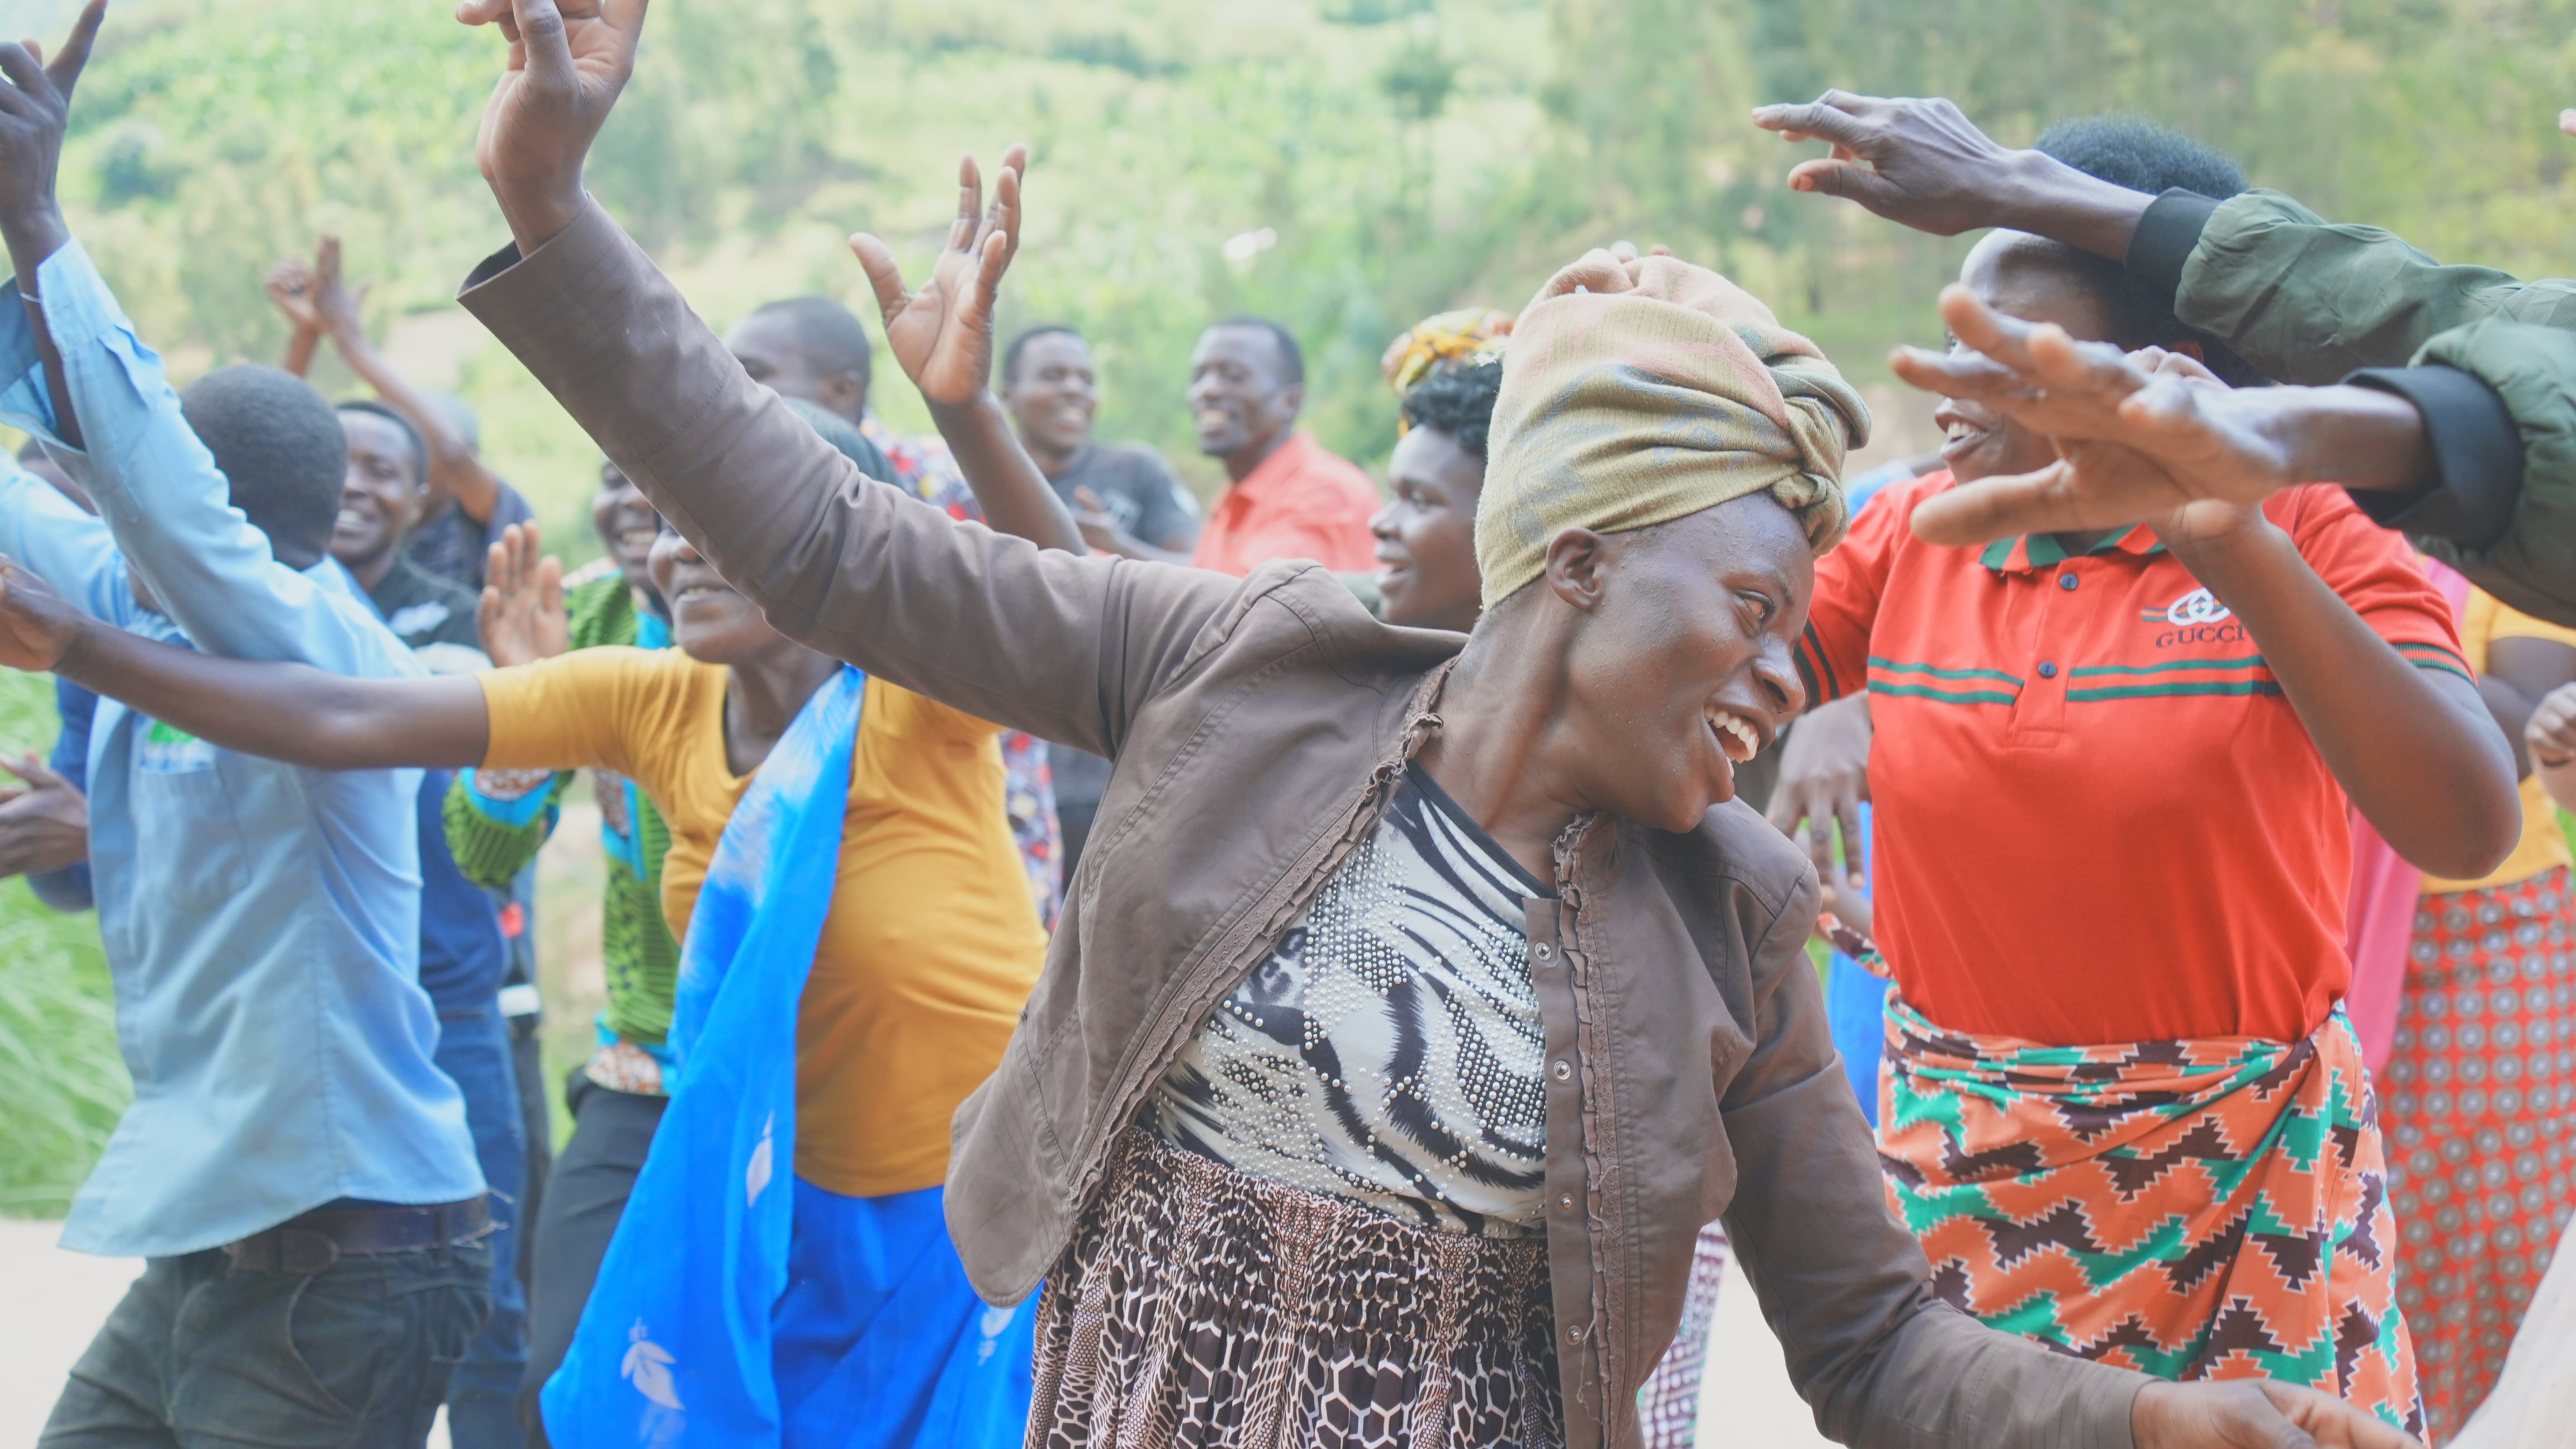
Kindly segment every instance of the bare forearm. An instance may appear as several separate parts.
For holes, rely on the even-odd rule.
[[[2503,734],[2510,748],[2517,779],[2528,776],[2534,766],[2522,735],[2537,701],[2508,682],[2487,673],[2478,679],[2478,694],[2489,715]]]
[[[932,405],[933,418],[974,494],[988,524],[993,530],[1029,539],[1042,547],[1082,554],[1088,550],[1072,514],[1018,441],[997,401],[981,393],[975,400],[955,408]]]
[[[488,714],[480,686],[472,678],[451,676],[395,679],[352,679],[302,665],[222,659],[155,642],[94,621],[85,625],[55,667],[60,676],[225,748],[325,770],[479,765],[488,741]]]
[[[281,363],[283,369],[299,377],[308,377],[312,360],[320,342],[320,334],[317,329],[306,326],[298,326],[293,329]]]
[[[72,405],[67,376],[40,303],[38,277],[43,262],[71,241],[70,233],[58,210],[48,206],[21,214],[0,216],[0,238],[4,238],[15,268],[17,289],[40,355],[55,416],[55,433],[61,441],[74,447],[83,447],[80,424]]]
[[[2509,852],[2521,829],[2511,754],[2468,680],[2413,666],[2378,635],[2301,560],[2287,535],[2268,524],[2176,553],[2245,626],[2328,767],[2359,810],[2405,859],[2440,876],[2462,879],[2480,876]]]
[[[433,489],[452,498],[460,509],[479,523],[488,523],[499,505],[499,481],[484,467],[467,440],[430,401],[411,386],[383,357],[361,331],[343,326],[333,332],[333,342],[352,370],[389,405],[409,420],[429,450],[429,480]]]
[[[1997,192],[1999,224],[2048,238],[2115,261],[2125,259],[2133,234],[2155,197],[2095,178],[2037,150],[2015,153]]]
[[[2553,765],[2534,759],[2534,772],[2540,780],[2544,790],[2560,808],[2576,812],[2576,759],[2560,765]]]
[[[2378,389],[2338,385],[2322,387],[2285,387],[2245,390],[2232,396],[2243,405],[2262,408],[2258,426],[2280,445],[2299,479],[2371,491],[2402,491],[2420,485],[2431,470],[2432,458],[2422,416],[2407,399]]]

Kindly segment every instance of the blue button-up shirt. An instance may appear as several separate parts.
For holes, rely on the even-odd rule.
[[[221,749],[103,698],[90,741],[91,867],[101,931],[116,990],[119,1042],[136,1097],[70,1211],[63,1246],[105,1256],[169,1256],[232,1242],[339,1198],[425,1204],[470,1198],[484,1189],[457,1087],[431,1064],[438,1024],[417,979],[420,884],[414,808],[420,770],[318,772]],[[140,342],[79,245],[68,245],[41,265],[38,290],[88,452],[59,451],[101,509],[94,519],[12,464],[0,476],[0,547],[92,616],[142,635],[242,659],[301,662],[344,675],[387,678],[421,671],[334,561],[300,573],[274,560],[266,537],[228,504],[229,484],[185,422],[157,356]],[[0,418],[53,440],[60,437],[31,329],[15,299],[0,308]],[[138,607],[127,570],[146,581],[165,615]]]

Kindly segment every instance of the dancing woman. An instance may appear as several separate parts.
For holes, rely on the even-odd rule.
[[[2332,488],[2292,489],[2258,508],[2203,502],[2115,530],[2002,539],[1977,552],[1922,544],[1911,515],[1958,487],[2047,465],[2051,439],[1970,398],[1942,403],[1948,469],[1890,488],[1819,571],[1797,665],[1817,699],[1867,691],[1874,717],[1875,938],[1893,975],[1878,1131],[1893,1200],[1930,1255],[1939,1294],[1985,1321],[2073,1354],[2179,1379],[2264,1377],[2308,1384],[2420,1429],[2414,1356],[2392,1281],[2397,1249],[2376,1110],[2359,1045],[2339,1006],[2352,977],[2344,938],[2350,807],[2412,861],[2452,874],[2482,874],[2518,834],[2510,759],[2463,660],[2449,609],[2403,546]],[[1974,306],[2121,348],[2169,347],[2159,366],[2220,386],[2184,349],[2236,365],[2108,263],[2022,232],[1996,231],[1968,254],[1960,279]],[[2227,189],[2234,166],[2160,127],[2096,121],[2042,138],[2074,166],[2152,188]]]

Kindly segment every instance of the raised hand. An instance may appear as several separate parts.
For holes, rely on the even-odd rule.
[[[31,672],[54,672],[88,625],[88,620],[58,595],[46,582],[13,560],[0,555],[0,666]]]
[[[497,667],[528,663],[566,653],[570,647],[560,559],[541,554],[538,528],[531,523],[508,525],[487,550],[486,583],[477,609],[477,623],[484,650]]]
[[[371,284],[362,284],[353,290],[346,285],[342,268],[342,248],[339,236],[327,234],[320,239],[313,271],[312,308],[321,329],[337,338],[363,336],[362,304]]]
[[[2310,1389],[2271,1380],[2242,1380],[2225,1382],[2151,1383],[2133,1399],[2132,1426],[2136,1449],[2424,1449],[2416,1439],[2344,1401]]]
[[[1753,123],[1792,142],[1818,140],[1831,144],[1831,155],[1801,162],[1788,173],[1789,189],[1845,198],[1888,220],[1941,236],[1997,225],[2032,231],[2101,255],[2120,258],[2139,218],[2154,198],[2092,178],[2037,151],[2011,151],[1990,139],[1947,99],[1882,99],[1829,90],[1813,103],[1765,105],[1752,111]]]
[[[2078,343],[2054,325],[2027,323],[1992,311],[1955,284],[1942,292],[1940,311],[1963,348],[1946,353],[1900,348],[1890,365],[1904,381],[1948,397],[1974,397],[2056,442],[2061,459],[2034,473],[1983,479],[1926,499],[1912,518],[1917,536],[1934,544],[1969,545],[2017,533],[2078,532],[2153,520],[2185,532],[2208,532],[2241,521],[2243,510],[2282,488],[2306,481],[2294,449],[2266,425],[2270,389],[2238,393],[2216,386],[2199,365],[2161,351],[2131,356],[2108,344]]]
[[[314,268],[302,257],[290,257],[280,261],[271,268],[265,280],[265,289],[272,302],[298,331],[319,333],[324,325],[314,302],[317,285]]]
[[[523,254],[555,235],[579,215],[583,202],[581,175],[585,157],[632,72],[647,0],[462,0],[455,13],[462,24],[497,24],[509,43],[507,64],[482,117],[476,141],[476,159]]]
[[[998,286],[1017,248],[1020,219],[1020,185],[1027,161],[1027,147],[1015,144],[1005,152],[989,211],[984,207],[979,169],[972,155],[960,158],[959,207],[948,238],[921,290],[908,293],[891,251],[882,240],[864,232],[849,241],[876,294],[890,350],[930,404],[946,407],[962,406],[987,392],[993,361],[993,313]]]
[[[57,170],[72,94],[103,19],[106,0],[88,0],[50,66],[43,62],[41,49],[32,42],[0,44],[0,71],[9,83],[0,89],[0,229],[30,282],[36,264],[69,239],[55,196]]]
[[[2003,222],[2022,155],[1991,140],[1948,99],[1882,99],[1829,90],[1812,103],[1763,105],[1752,112],[1753,123],[1792,142],[1820,140],[1832,145],[1831,156],[1799,162],[1788,174],[1789,189],[1850,199],[1879,216],[1944,237]]]

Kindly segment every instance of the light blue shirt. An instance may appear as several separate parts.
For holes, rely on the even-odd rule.
[[[458,1088],[431,1064],[438,1023],[418,980],[417,769],[325,773],[223,750],[102,698],[90,740],[91,862],[99,922],[116,989],[118,1037],[136,1097],[72,1208],[62,1245],[102,1256],[172,1256],[232,1242],[339,1198],[428,1204],[470,1198],[484,1190]],[[392,677],[422,672],[334,561],[300,574],[273,559],[267,538],[228,503],[229,484],[185,421],[156,354],[141,343],[77,242],[42,263],[38,289],[88,451],[55,450],[101,508],[95,520],[13,464],[0,477],[0,548],[92,616],[142,635],[241,659],[300,662],[352,677]],[[54,441],[60,437],[31,328],[14,296],[0,308],[0,418]],[[137,606],[127,569],[148,583],[167,616]]]

